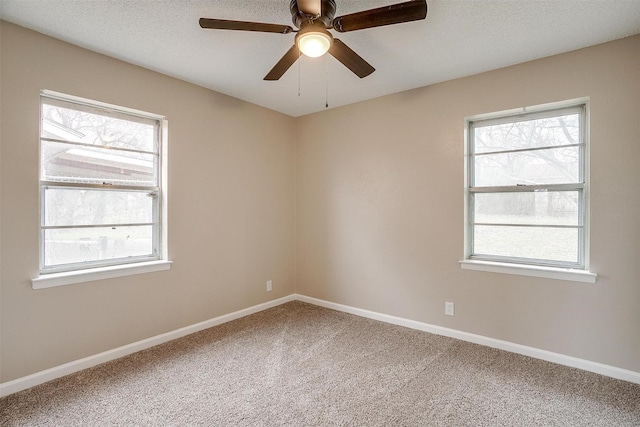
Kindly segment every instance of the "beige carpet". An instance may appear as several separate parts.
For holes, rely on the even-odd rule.
[[[292,302],[8,396],[0,400],[0,425],[8,426],[354,426],[640,426],[640,386],[506,352],[346,314],[298,302]]]

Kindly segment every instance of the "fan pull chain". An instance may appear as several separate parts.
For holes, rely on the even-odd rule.
[[[298,97],[302,96],[301,95],[301,67],[302,57],[301,59],[302,54],[301,51],[298,51],[299,55],[297,63],[298,63]]]
[[[328,56],[329,55],[325,54],[325,72],[326,70],[325,76],[326,80],[325,83],[326,88],[325,93],[325,108],[328,108],[328,95],[329,91],[328,84],[329,75],[328,68]]]

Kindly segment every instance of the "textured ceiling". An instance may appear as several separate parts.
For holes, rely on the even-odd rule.
[[[330,56],[314,59],[303,57],[277,82],[262,81],[264,76],[293,43],[294,35],[200,29],[198,22],[201,17],[263,22],[291,25],[289,0],[200,0],[186,1],[164,0],[0,0],[0,15],[3,19],[80,46],[293,116],[298,116],[324,110],[326,98],[331,108],[552,55],[640,33],[640,0],[428,0],[427,20],[340,34],[339,38],[375,67],[377,71],[361,80]],[[400,2],[400,0],[337,0],[337,16]]]

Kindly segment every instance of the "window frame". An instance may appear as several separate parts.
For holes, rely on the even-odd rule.
[[[460,263],[462,268],[476,270],[541,277],[546,277],[595,283],[596,275],[588,271],[589,266],[589,98],[578,99],[473,116],[465,118],[465,169],[464,215],[465,219],[464,236],[464,258]],[[578,262],[567,262],[556,260],[544,260],[533,258],[510,257],[492,254],[474,254],[474,226],[479,224],[474,221],[474,202],[477,194],[498,194],[537,191],[577,191],[579,196],[578,225],[566,227],[578,229]],[[474,130],[479,124],[484,125],[501,124],[557,116],[569,113],[580,113],[580,131],[582,140],[575,144],[566,145],[579,147],[579,175],[577,183],[546,184],[536,185],[507,185],[475,186],[475,156],[490,154],[486,152],[480,154],[475,152]],[[524,149],[502,150],[506,152],[531,151],[545,148],[532,147],[532,149]],[[502,151],[498,150],[490,153],[495,154]]]
[[[40,93],[39,104],[40,108],[39,165],[39,277],[31,280],[34,289],[138,273],[168,269],[170,263],[167,259],[166,196],[166,163],[167,121],[164,116],[51,91],[44,90]],[[150,154],[154,156],[155,185],[128,185],[120,183],[112,183],[106,180],[101,184],[93,183],[67,182],[43,179],[42,158],[42,144],[44,140],[56,143],[56,139],[43,136],[43,105],[48,102],[81,111],[105,115],[124,120],[151,123],[154,127],[154,147],[152,153],[144,150],[127,149],[123,150]],[[66,226],[47,226],[45,222],[45,192],[47,188],[119,191],[146,192],[154,199],[151,205],[151,222],[143,224],[95,224],[83,226],[83,228],[116,226],[120,227],[150,225],[152,230],[151,234],[152,246],[150,255],[128,256],[103,260],[95,260],[45,266],[45,231],[52,229],[62,229]],[[81,147],[86,144],[79,142],[60,140],[60,142]]]

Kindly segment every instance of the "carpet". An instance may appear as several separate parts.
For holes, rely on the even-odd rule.
[[[640,426],[640,385],[454,339],[405,328],[294,301],[139,352],[14,394],[0,399],[0,425],[5,426]]]

